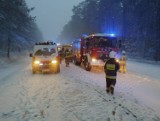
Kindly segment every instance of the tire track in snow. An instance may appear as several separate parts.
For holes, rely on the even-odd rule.
[[[136,113],[138,112],[143,112],[143,111],[149,114],[150,113],[154,113],[147,107],[145,107],[137,103],[139,102],[134,98],[133,99],[131,103],[132,104],[129,104],[130,98],[128,101],[126,97],[127,96],[123,96],[123,93],[117,92],[115,99],[108,99],[112,102],[113,100],[113,106],[115,102],[115,104],[116,104],[114,108],[113,112],[116,112],[116,110],[123,110],[122,112],[124,113],[120,113],[118,119],[119,117],[119,119],[123,117],[124,118],[122,119],[127,118],[128,115],[132,115],[133,119],[137,120],[141,120],[145,118],[145,114],[141,114],[143,115]],[[84,70],[78,70],[78,67],[74,67],[76,68],[76,71],[80,71],[78,73],[80,76],[82,72],[83,74],[83,75],[82,79],[77,80],[76,77],[78,77],[77,73],[73,73],[71,74],[67,73],[66,75],[68,75],[73,79],[77,81],[75,82],[82,82],[84,86],[84,81],[85,83],[85,85],[90,87],[90,89],[93,89],[94,86],[94,90],[100,94],[102,96],[99,96],[105,100],[105,101],[109,101],[105,98],[106,96],[107,95],[102,95],[101,91],[98,91],[97,90],[99,87],[100,86],[95,84],[97,83],[92,83],[92,84],[89,82],[93,82],[92,77],[90,80],[90,77],[86,74],[89,73],[90,73],[91,77],[93,75],[92,72],[84,72]],[[128,89],[128,92],[132,91],[134,88],[134,87],[130,89],[130,88],[129,86],[127,90],[126,88],[126,92]],[[156,120],[158,121],[158,117],[153,115],[150,117],[156,117]],[[128,109],[131,107],[136,107],[132,109]],[[85,78],[88,78],[88,81],[86,82],[86,81]],[[129,96],[130,93],[126,94]],[[135,110],[139,110],[136,112],[135,111]],[[73,72],[75,72],[74,69]],[[124,74],[123,76],[125,76]],[[125,116],[126,114],[126,118]],[[126,104],[128,105],[125,105]],[[132,105],[134,106],[131,106]],[[147,110],[149,111],[146,111]]]
[[[0,118],[4,120],[1,121],[10,121],[11,117],[13,121],[50,121],[52,118],[56,121],[116,121],[132,121],[129,117],[133,117],[133,121],[136,121],[135,114],[137,117],[138,121],[145,120],[159,121],[155,115],[155,119],[147,119],[147,116],[153,117],[153,112],[151,111],[149,115],[149,110],[146,111],[147,108],[143,107],[136,107],[141,105],[129,102],[124,94],[123,90],[127,91],[131,91],[128,86],[127,90],[123,89],[121,94],[119,86],[117,87],[114,98],[112,95],[107,95],[104,90],[105,90],[105,82],[104,75],[100,73],[88,72],[82,69],[71,64],[69,68],[66,68],[63,64],[61,69],[61,73],[53,75],[45,74],[46,75],[40,74],[32,75],[31,72],[28,68],[21,72],[18,71],[20,77],[16,76],[12,76],[10,79],[18,80],[17,86],[19,91],[16,98],[20,101],[19,105],[15,105],[13,110],[8,111],[3,113]],[[144,114],[137,114],[143,112],[144,110]],[[121,81],[124,83],[125,83],[125,81]]]
[[[37,88],[35,85],[38,84],[38,83],[35,83],[34,85],[34,81],[35,81],[39,80],[37,81],[40,83],[43,83],[44,85],[43,81],[47,81],[41,76],[41,78],[39,78],[39,75],[32,75],[31,77],[33,78],[29,78],[28,82],[27,82],[26,86],[24,86],[25,84],[26,83],[22,84],[22,89],[20,89],[24,91],[21,91],[25,93],[25,95],[19,95],[19,96],[22,101],[21,106],[20,106],[22,111],[25,112],[23,116],[23,119],[42,120],[46,120],[44,119],[45,117],[45,111],[48,107],[49,109],[49,105],[51,98],[50,100],[49,95],[48,93],[50,89],[50,87],[44,88],[43,85],[39,85],[41,86]],[[33,90],[30,86],[33,84],[34,86],[33,88]],[[38,77],[38,79],[35,79],[36,78]],[[26,98],[24,101],[25,96]],[[32,93],[34,94],[29,94]],[[31,84],[29,84],[30,82]],[[29,87],[27,87],[28,85]],[[52,91],[51,93],[53,93]]]
[[[20,80],[16,83],[20,85],[16,86],[19,88],[19,92],[16,96],[19,100],[19,105],[14,108],[14,111],[8,112],[3,114],[2,116],[3,118],[8,116],[13,118],[13,117],[17,119],[14,121],[23,120],[33,120],[35,121],[37,119],[38,121],[43,120],[45,120],[45,112],[44,110],[49,108],[50,102],[51,101],[53,97],[49,95],[54,93],[53,91],[54,85],[45,84],[47,85],[45,86],[49,88],[46,88],[43,86],[42,85],[46,83],[42,81],[46,81],[45,78],[39,78],[40,75],[34,75],[34,76],[27,70],[24,72],[18,74],[22,76],[16,79]],[[38,82],[43,82],[43,83],[39,89],[39,86],[38,88],[36,86],[37,82],[32,89],[32,86],[33,82],[39,80]],[[51,81],[52,81],[52,79],[48,79]],[[34,91],[34,88],[36,88],[38,89],[35,89]],[[31,91],[33,91],[32,93],[31,95]],[[38,76],[38,79],[37,78]],[[19,79],[20,78],[22,79]]]

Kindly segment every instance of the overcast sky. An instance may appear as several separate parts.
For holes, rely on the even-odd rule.
[[[49,40],[54,39],[59,35],[62,30],[63,26],[71,19],[72,11],[72,9],[74,5],[78,5],[79,1],[80,2],[84,0],[26,0],[28,7],[35,7],[34,11],[31,12],[32,17],[33,16],[36,16],[36,22],[38,25],[43,34],[44,38],[44,39]]]

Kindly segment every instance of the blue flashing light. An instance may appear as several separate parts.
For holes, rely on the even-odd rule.
[[[121,54],[120,53],[116,53],[116,56],[115,56],[118,60],[121,56]]]
[[[115,37],[115,34],[111,33],[113,34],[110,34],[110,36]]]

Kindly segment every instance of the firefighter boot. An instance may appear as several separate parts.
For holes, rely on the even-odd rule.
[[[106,92],[109,93],[109,87],[107,87]]]
[[[114,86],[112,84],[110,87],[110,91],[113,96],[114,93]]]

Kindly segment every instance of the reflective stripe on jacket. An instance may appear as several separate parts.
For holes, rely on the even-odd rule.
[[[70,52],[66,52],[65,55],[66,58],[70,57]]]
[[[106,75],[106,78],[111,79],[116,79],[117,71],[118,71],[120,67],[119,62],[118,64],[114,58],[109,58],[111,59],[107,60],[104,66],[104,70]]]
[[[106,75],[106,78],[111,79],[116,79],[116,76],[110,76]]]
[[[115,64],[106,64],[106,70],[116,70]]]
[[[122,58],[121,56],[120,61],[126,61],[127,59],[126,55],[122,55]]]

